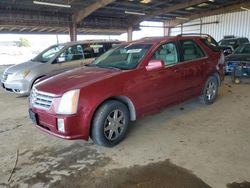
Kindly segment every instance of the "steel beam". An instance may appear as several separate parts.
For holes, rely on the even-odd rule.
[[[227,13],[239,11],[242,11],[241,7],[250,8],[250,2],[246,2],[244,3],[238,4],[226,6],[225,7],[213,10],[206,11],[200,12],[201,13],[190,15],[192,16],[184,17],[187,19],[185,20],[176,19],[170,20],[170,26],[174,27],[178,25],[183,24],[188,22],[199,18],[211,16],[216,15]]]
[[[133,24],[131,25],[136,25],[143,21],[148,20],[156,16],[163,15],[168,13],[175,12],[177,10],[183,9],[188,7],[200,4],[209,1],[207,0],[190,0],[192,1],[187,1],[183,3],[179,3],[172,6],[167,7],[160,10],[153,11],[148,14],[144,15],[146,16],[137,17],[133,16],[130,20],[132,20],[129,22]]]
[[[75,14],[73,16],[75,22],[77,23],[81,22],[81,21],[92,13],[96,11],[98,9],[104,7],[109,4],[115,1],[116,0],[99,0],[95,2],[96,3],[91,4],[88,6],[84,8]]]
[[[76,41],[77,39],[77,27],[76,23],[72,23],[71,25],[70,23],[69,29],[70,41]]]

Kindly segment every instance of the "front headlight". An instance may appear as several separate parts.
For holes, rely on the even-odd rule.
[[[19,72],[15,75],[15,79],[22,79],[26,77],[27,77],[30,72],[30,70],[24,70]]]
[[[65,93],[63,95],[61,99],[57,110],[57,114],[61,114],[68,115],[75,114],[77,112],[78,104],[79,97],[80,91],[79,89],[75,89],[77,90],[72,90]]]

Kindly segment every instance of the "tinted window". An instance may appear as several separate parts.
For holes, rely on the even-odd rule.
[[[220,41],[220,45],[230,45],[234,46],[236,44],[237,40],[233,39],[225,39],[227,40],[222,40]]]
[[[235,50],[234,54],[250,54],[250,44],[246,45],[242,45]]]
[[[96,56],[96,55],[93,48],[88,45],[84,45],[83,48],[83,52],[86,59],[91,58],[97,57]]]
[[[199,46],[192,40],[184,40],[180,41],[180,42],[183,54],[183,60],[186,61],[197,59],[204,57],[205,57],[205,54]]]
[[[113,47],[112,44],[112,43],[105,42],[103,43],[94,43],[84,44],[83,46],[85,58],[93,58],[98,57]]]
[[[216,52],[220,52],[221,51],[219,46],[217,42],[212,38],[210,37],[205,37],[207,38],[203,38],[200,40],[204,42],[202,43],[205,43],[206,47],[207,46],[212,50]]]
[[[65,62],[70,61],[79,60],[84,58],[83,54],[83,50],[81,45],[77,45],[69,47],[59,56],[58,61],[61,62]]]
[[[241,39],[241,43],[245,44],[243,43],[249,43],[249,40],[247,38],[243,38]]]
[[[152,59],[157,60],[163,60],[165,65],[167,65],[176,64],[178,61],[178,55],[176,45],[173,43],[168,43],[161,45],[154,54],[152,58]]]

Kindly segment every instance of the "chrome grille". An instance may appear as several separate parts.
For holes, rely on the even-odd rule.
[[[30,101],[32,105],[33,106],[40,109],[49,110],[52,104],[53,100],[53,94],[46,93],[37,91],[37,90],[33,88],[30,95]]]

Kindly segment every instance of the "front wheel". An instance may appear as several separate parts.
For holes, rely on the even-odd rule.
[[[118,101],[112,100],[106,102],[101,106],[99,107],[94,116],[92,123],[92,130],[91,135],[92,139],[96,144],[108,147],[112,147],[114,146],[124,139],[125,136],[127,131],[129,120],[129,113],[128,109],[126,105]]]
[[[208,105],[213,103],[216,99],[218,92],[218,81],[216,77],[214,76],[210,76],[207,80],[204,86],[202,94],[200,97],[201,101],[203,104],[207,104]]]

